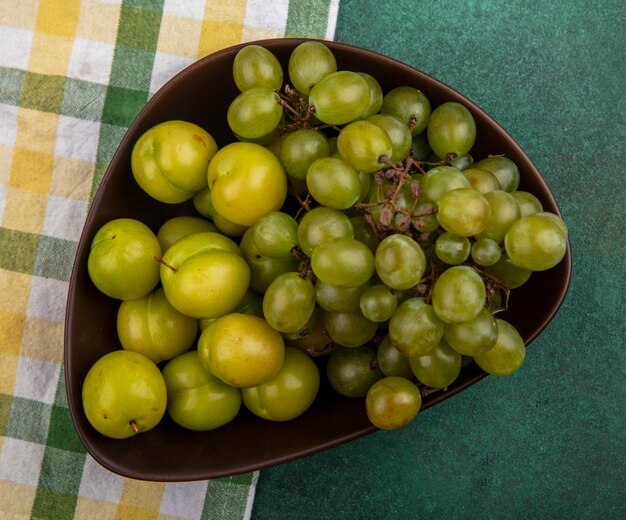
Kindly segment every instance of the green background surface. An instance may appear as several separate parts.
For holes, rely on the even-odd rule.
[[[567,298],[553,322],[529,348],[522,370],[507,379],[488,378],[453,398],[424,412],[412,423],[399,431],[379,432],[322,453],[261,471],[252,518],[626,518],[624,468],[626,458],[624,320],[624,175],[626,132],[626,4],[622,1],[414,1],[341,0],[335,40],[379,51],[431,74],[466,95],[494,117],[526,151],[551,187],[570,229],[574,271]]]

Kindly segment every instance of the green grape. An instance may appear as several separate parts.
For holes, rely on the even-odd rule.
[[[541,271],[549,269],[557,265],[565,255],[567,247],[567,241],[559,225],[549,218],[535,214],[517,220],[507,231],[504,242],[507,254],[513,263],[520,267],[534,271]]]
[[[428,202],[418,202],[412,209],[412,213],[417,216],[413,218],[413,226],[422,233],[430,233],[439,228],[439,223],[436,216],[436,208],[435,204]]]
[[[264,146],[269,150],[276,156],[276,158],[280,159],[280,151],[282,147],[282,143],[283,143],[288,134],[283,134],[275,137],[268,143]]]
[[[521,217],[529,216],[529,215],[541,212],[543,211],[543,207],[541,203],[537,197],[529,192],[516,190],[510,193],[515,199],[520,207],[520,211]]]
[[[292,216],[282,212],[272,212],[259,218],[251,228],[252,239],[254,243],[261,255],[277,258],[289,255],[298,242],[297,236],[298,228],[298,224]]]
[[[419,244],[406,235],[394,234],[382,240],[376,250],[374,258],[374,263],[377,274],[386,285],[393,289],[407,289],[414,286],[421,280],[426,268],[426,259],[423,251]]]
[[[472,188],[484,195],[485,194],[497,190],[501,190],[501,186],[497,177],[492,173],[490,171],[475,167],[471,167],[463,171],[463,173],[469,181]]]
[[[481,266],[491,266],[500,260],[502,253],[500,245],[496,242],[488,238],[479,238],[471,245],[471,255],[474,262]]]
[[[228,123],[233,133],[245,139],[256,139],[266,136],[276,129],[282,117],[282,106],[277,102],[278,96],[271,88],[258,87],[244,91],[233,100],[228,109],[227,116]]]
[[[331,285],[342,287],[359,287],[368,281],[374,272],[374,256],[366,245],[352,238],[335,238],[324,242],[316,246],[313,250],[311,258],[311,267],[315,275],[324,282]]]
[[[233,76],[235,83],[241,92],[258,87],[263,87],[278,91],[281,87],[283,82],[283,73],[282,68],[276,57],[268,50],[264,47],[257,45],[246,45],[236,54],[233,64]]]
[[[485,353],[479,355],[475,355],[474,359],[480,368],[491,375],[500,376],[505,376],[510,375],[519,369],[525,358],[525,345],[523,340],[518,331],[509,323],[501,319],[496,318],[497,328],[498,332],[496,341],[493,347]]]
[[[451,153],[460,156],[467,154],[471,149],[474,143],[476,136],[476,127],[474,119],[471,113],[466,107],[459,103],[455,102],[445,102],[433,110],[428,123],[427,133],[430,146],[435,154],[443,159]]]
[[[315,116],[323,123],[334,125],[344,125],[359,118],[369,105],[370,97],[370,89],[366,80],[355,72],[347,71],[337,71],[326,75],[312,87],[309,97],[309,102],[315,109]]]
[[[350,208],[358,201],[361,195],[361,185],[358,172],[350,165],[340,158],[332,157],[322,157],[311,164],[306,175],[306,183],[311,196],[323,206],[341,210]]]
[[[369,173],[377,171],[383,168],[384,164],[379,161],[382,156],[391,157],[393,150],[392,142],[387,133],[380,127],[370,122],[358,120],[350,123],[341,129],[338,137],[337,144],[339,155],[357,170]]]
[[[448,164],[453,167],[459,170],[464,172],[469,169],[475,163],[473,157],[469,154],[464,154],[466,155],[459,156],[450,161]]]
[[[335,238],[354,238],[354,231],[352,225],[348,216],[338,210],[320,206],[311,210],[304,215],[299,223],[298,232],[298,242],[301,249],[307,256],[311,256],[314,248],[325,241]]]
[[[501,258],[494,264],[485,268],[486,272],[500,281],[509,289],[514,289],[519,287],[528,281],[533,271],[521,267],[513,263],[509,257],[505,254],[501,254]]]
[[[388,430],[399,428],[414,419],[419,412],[422,403],[420,391],[415,384],[403,377],[391,376],[380,380],[371,387],[366,396],[366,413],[371,423],[378,428]]]
[[[359,181],[360,190],[359,195],[359,201],[365,200],[369,193],[372,180],[372,177],[368,172],[358,171],[357,174]]]
[[[509,193],[502,190],[495,190],[484,195],[490,207],[490,219],[486,228],[475,238],[490,238],[498,244],[502,242],[506,233],[512,224],[520,218],[521,214],[519,206],[514,197]]]
[[[455,265],[463,263],[470,256],[471,246],[469,239],[465,237],[462,237],[445,232],[436,239],[435,246],[435,252],[437,257],[442,261],[450,265]]]
[[[567,226],[561,217],[553,213],[549,212],[539,211],[541,212],[536,213],[537,216],[546,218],[551,221],[558,226],[567,241],[568,237],[568,230]]]
[[[319,278],[315,283],[315,297],[317,302],[324,310],[337,313],[350,312],[359,310],[360,297],[363,292],[369,285],[369,281],[357,287],[339,287],[325,283]]]
[[[425,95],[419,90],[415,88],[407,86],[402,86],[393,89],[384,95],[382,105],[380,109],[381,113],[391,114],[399,118],[404,124],[408,125],[413,116],[415,119],[415,125],[411,131],[412,135],[417,135],[424,131],[429,123],[429,119],[431,115],[431,106],[429,101]]]
[[[417,161],[427,161],[432,154],[432,150],[428,142],[427,133],[423,132],[412,137],[412,143],[411,150],[414,155],[414,159]]]
[[[393,344],[388,334],[380,342],[377,352],[377,357],[376,359],[379,367],[385,376],[395,376],[404,377],[408,379],[413,377],[408,358],[401,353]]]
[[[350,218],[353,227],[355,239],[363,243],[374,253],[380,242],[380,240],[376,232],[371,225],[367,222],[363,216],[358,215]]]
[[[502,156],[491,156],[476,163],[475,167],[487,170],[488,171],[495,175],[500,183],[501,189],[508,192],[512,192],[516,190],[520,181],[520,174],[517,165],[509,158]]]
[[[474,319],[485,306],[486,296],[485,284],[480,276],[473,268],[466,266],[453,266],[441,273],[435,282],[431,291],[432,305],[437,316],[446,323],[463,323]]]
[[[468,356],[473,356],[485,353],[493,347],[496,341],[498,333],[496,320],[488,309],[482,309],[475,319],[467,322],[456,324],[445,324],[444,329],[443,336],[447,343],[455,350],[461,354]]]
[[[383,91],[378,81],[372,75],[362,72],[356,72],[367,82],[370,94],[368,106],[366,108],[359,117],[365,119],[372,115],[378,113],[382,105],[383,99]]]
[[[312,87],[317,83],[325,76],[337,70],[337,66],[335,58],[332,52],[327,46],[320,42],[316,41],[307,41],[297,46],[290,56],[288,66],[288,72],[291,83],[301,94],[308,95]]]
[[[355,311],[342,313],[334,313],[325,311],[323,316],[325,329],[329,336],[338,344],[347,347],[358,347],[367,343],[373,339],[377,329],[377,324],[365,318],[359,311]]]
[[[437,218],[441,226],[448,232],[459,236],[466,237],[477,235],[486,229],[490,221],[491,212],[489,203],[485,197],[474,189],[468,188],[459,188],[445,193],[438,199],[438,209]]]
[[[367,345],[354,348],[341,347],[331,353],[326,366],[326,373],[329,382],[336,392],[346,397],[355,398],[364,397],[373,384],[384,377],[376,363],[376,351]]]
[[[384,130],[390,138],[392,145],[392,153],[390,157],[391,161],[395,163],[402,161],[406,158],[410,151],[412,144],[412,138],[410,128],[397,117],[391,114],[376,114],[367,118],[367,121],[372,123],[378,126]]]
[[[365,289],[361,295],[359,305],[361,311],[364,316],[371,321],[379,323],[389,320],[392,316],[398,305],[397,299],[393,290],[382,284],[376,284]]]
[[[406,300],[400,304],[389,321],[389,335],[394,347],[407,357],[418,356],[426,354],[438,344],[443,335],[444,324],[436,315],[432,306],[426,303],[424,298],[413,297]]]
[[[315,306],[315,292],[313,284],[308,278],[303,278],[296,272],[288,272],[280,275],[269,285],[263,297],[263,313],[266,320],[272,327],[282,333],[293,333],[302,329],[312,316]]]
[[[275,278],[284,273],[296,271],[298,269],[300,262],[297,258],[291,255],[275,258],[262,255],[256,246],[253,237],[253,232],[252,228],[248,228],[241,239],[239,246],[246,262],[250,268],[251,275],[250,282],[250,288],[258,293],[263,294]]]
[[[460,188],[471,188],[470,182],[464,174],[459,170],[450,166],[438,166],[429,170],[421,180],[420,186],[421,192],[420,200],[436,203],[441,197],[446,192]]]
[[[328,141],[330,152],[330,156],[334,156],[338,154],[337,143],[337,136],[333,136],[329,138],[328,137]]]
[[[298,129],[288,134],[282,143],[279,158],[286,171],[291,177],[299,179],[305,179],[310,165],[318,159],[330,156],[330,150],[326,136],[321,132],[310,129]]]
[[[446,341],[442,339],[435,348],[425,355],[413,357],[409,359],[410,366],[413,373],[418,380],[425,385],[432,388],[445,388],[454,382],[460,373],[462,355],[450,347]]]

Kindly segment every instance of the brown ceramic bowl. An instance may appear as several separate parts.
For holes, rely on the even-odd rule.
[[[139,219],[156,231],[163,222],[174,215],[195,214],[192,204],[167,206],[150,199],[136,184],[130,170],[130,157],[133,144],[146,129],[162,121],[174,119],[188,120],[205,128],[221,146],[234,140],[226,121],[226,109],[237,92],[230,70],[239,46],[222,50],[191,65],[172,79],[149,101],[128,130],[110,164],[91,207],[78,248],[70,283],[65,328],[65,373],[69,406],[78,435],[89,453],[102,465],[115,473],[137,479],[159,481],[189,481],[220,477],[259,469],[315,453],[376,431],[367,419],[363,399],[341,398],[324,383],[315,402],[303,416],[289,422],[277,423],[261,420],[244,410],[229,424],[212,432],[193,432],[177,426],[166,416],[155,429],[126,440],[114,440],[98,434],[87,421],[81,404],[81,387],[87,371],[100,356],[119,347],[116,331],[116,315],[119,302],[100,294],[88,278],[87,261],[91,241],[96,231],[109,220],[122,217]],[[535,193],[547,210],[558,213],[557,205],[548,187],[531,161],[507,133],[481,109],[453,89],[414,68],[368,50],[326,41],[336,57],[339,69],[367,72],[376,77],[385,91],[400,85],[416,86],[425,93],[433,107],[445,101],[459,101],[469,108],[476,121],[478,138],[471,153],[475,159],[490,154],[505,154],[517,164],[521,173],[521,189]],[[567,292],[571,269],[570,249],[565,258],[555,269],[533,275],[530,282],[513,292],[509,308],[503,317],[514,324],[528,345],[543,330],[556,313]],[[457,381],[447,390],[434,393],[424,399],[423,409],[438,404],[486,376],[474,363],[463,369]],[[285,67],[291,52],[303,39],[278,39],[259,42],[275,54]],[[417,421],[428,421],[428,416],[420,416]]]

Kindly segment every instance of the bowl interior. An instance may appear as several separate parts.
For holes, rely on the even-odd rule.
[[[130,169],[130,156],[135,140],[147,129],[160,122],[173,119],[188,120],[205,128],[221,147],[234,140],[226,121],[226,109],[238,91],[232,78],[232,63],[240,45],[206,57],[182,71],[153,96],[128,130],[110,164],[92,204],[78,248],[69,288],[65,328],[65,372],[69,407],[78,435],[88,451],[99,463],[113,472],[132,478],[161,481],[187,481],[220,477],[259,469],[314,453],[376,431],[367,419],[362,399],[342,398],[323,384],[318,397],[310,409],[298,419],[283,423],[264,422],[243,409],[233,422],[212,432],[193,432],[177,426],[167,417],[152,431],[124,440],[109,439],[96,432],[88,422],[82,410],[81,395],[82,382],[91,365],[105,353],[119,348],[115,324],[119,302],[100,294],[88,278],[87,261],[91,240],[98,229],[109,220],[122,217],[140,219],[156,232],[163,222],[175,215],[197,215],[191,203],[166,206],[149,198],[135,182]],[[325,42],[335,54],[339,69],[367,72],[376,77],[385,91],[406,84],[421,89],[434,107],[445,101],[459,101],[471,110],[476,121],[478,138],[471,152],[476,160],[489,154],[504,154],[518,165],[521,175],[520,188],[534,193],[548,211],[558,212],[558,207],[549,189],[530,159],[498,124],[468,99],[433,78],[406,65],[370,51],[332,42]],[[513,292],[508,310],[502,316],[516,326],[527,345],[541,332],[557,311],[567,291],[571,270],[571,256],[569,248],[566,257],[556,268],[544,273],[535,273],[527,284]],[[424,399],[423,410],[448,398],[486,376],[474,363],[463,369],[457,381],[446,391],[435,392]],[[281,39],[260,42],[276,55],[285,69],[290,53],[303,39]]]

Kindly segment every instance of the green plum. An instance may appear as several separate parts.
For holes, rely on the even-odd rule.
[[[199,360],[198,352],[194,350],[180,355],[170,361],[163,369],[163,377],[166,385],[168,398],[167,411],[172,420],[185,428],[198,431],[213,430],[230,422],[238,413],[242,402],[240,390],[228,385],[207,371]]]
[[[159,280],[159,265],[155,259],[161,257],[162,249],[154,233],[144,224],[134,219],[120,218],[108,222],[101,227],[93,238],[88,259],[88,273],[95,286],[102,292],[110,297],[122,300],[139,298],[151,292],[156,286]]]
[[[207,185],[206,173],[209,162],[218,150],[216,142],[210,134],[200,127],[192,123],[184,121],[173,120],[164,122],[150,128],[138,139],[133,148],[131,156],[131,168],[136,181],[145,192],[158,201],[171,204],[179,203],[191,198],[195,192]]]
[[[155,363],[171,359],[189,350],[195,341],[198,329],[198,320],[185,315],[174,308],[168,301],[162,288],[157,288],[150,294],[138,299],[123,301],[118,309],[117,320],[117,330],[121,345],[126,350],[131,350],[143,354]]]
[[[218,232],[217,228],[214,224],[207,220],[202,218],[189,216],[178,216],[169,219],[161,225],[156,235],[163,252],[167,251],[171,245],[181,238],[195,233],[212,231],[213,232]]]
[[[85,414],[91,425],[101,434],[116,439],[123,439],[154,428],[161,420],[165,412],[167,404],[167,391],[163,377],[157,366],[144,355],[131,351],[119,350],[106,354],[95,362],[86,375],[82,389],[82,401]]]

